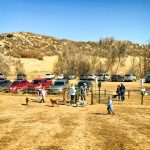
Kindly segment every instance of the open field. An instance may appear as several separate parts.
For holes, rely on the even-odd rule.
[[[107,115],[107,111],[105,102],[108,97],[102,97],[101,104],[90,105],[90,94],[88,97],[89,105],[85,107],[74,107],[66,105],[61,105],[58,107],[51,107],[51,102],[50,104],[49,98],[53,96],[48,95],[46,103],[41,103],[33,102],[28,106],[24,105],[26,95],[14,95],[6,94],[0,95],[0,150],[150,150],[150,96],[145,96],[144,101],[144,105],[140,106],[140,93],[136,92],[131,93],[130,99],[126,98],[125,102],[114,101],[114,110],[117,115]],[[115,90],[118,83],[107,82],[102,84],[102,89]],[[140,89],[140,85],[137,81],[133,83],[125,83],[127,90]],[[145,84],[146,87],[150,87],[150,84]],[[97,101],[97,98],[95,97],[94,101]],[[33,96],[30,97],[34,98]]]

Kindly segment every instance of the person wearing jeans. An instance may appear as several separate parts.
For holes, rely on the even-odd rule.
[[[107,106],[108,114],[113,113],[111,114],[115,114],[113,111],[112,107],[113,103],[111,97],[112,96],[109,96]]]
[[[69,90],[69,92],[71,99],[70,103],[73,104],[75,104],[75,97],[76,91],[74,86],[72,85],[74,84],[72,84]]]

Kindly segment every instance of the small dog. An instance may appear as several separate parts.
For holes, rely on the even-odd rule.
[[[55,103],[58,107],[59,105],[59,101],[57,99],[53,99],[51,98],[50,100],[52,104],[52,108],[54,105]]]
[[[26,105],[30,104],[28,103],[30,102],[31,103],[32,102],[31,98],[26,97],[25,102],[26,100]]]

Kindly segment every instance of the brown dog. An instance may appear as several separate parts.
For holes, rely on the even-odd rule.
[[[53,107],[55,103],[58,107],[59,105],[59,101],[57,99],[53,99],[51,98],[50,100],[52,104]]]
[[[31,104],[32,99],[31,101],[31,98],[26,97],[25,102],[26,100],[26,105],[28,105],[30,101]]]

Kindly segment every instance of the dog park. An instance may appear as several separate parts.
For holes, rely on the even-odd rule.
[[[93,99],[91,99],[91,93],[87,95],[88,105],[84,107],[72,107],[67,102],[57,106],[55,101],[53,108],[50,99],[55,100],[63,100],[63,95],[47,95],[45,103],[38,103],[34,95],[4,93],[0,95],[0,140],[0,149],[3,150],[102,150],[109,150],[107,149],[116,150],[148,150],[150,146],[150,96],[146,95],[143,99],[143,103],[141,106],[141,86],[139,82],[125,82],[126,89],[131,93],[126,92],[126,98],[124,102],[116,100],[113,101],[113,108],[116,115],[111,115],[107,114],[107,108],[106,104],[109,91],[115,91],[118,84],[117,82],[102,82],[101,90],[106,92],[100,94],[100,104],[99,101],[99,95],[93,90]],[[150,84],[144,84],[145,87],[150,88]],[[28,105],[26,105],[26,98],[29,97]],[[99,89],[94,84],[93,89]]]

